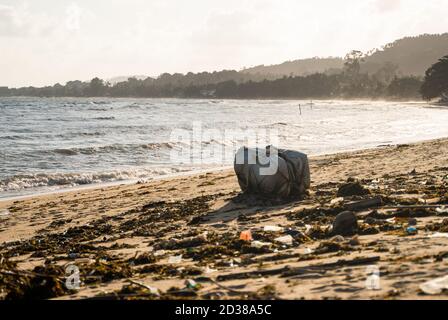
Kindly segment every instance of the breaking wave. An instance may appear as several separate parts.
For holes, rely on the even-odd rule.
[[[21,175],[17,175],[1,180],[0,181],[0,192],[16,191],[33,188],[48,187],[72,187],[93,184],[120,181],[125,181],[145,179],[188,171],[192,169],[182,168],[156,168],[146,169],[140,168],[138,169],[127,169],[112,171],[89,173],[62,173],[42,174],[44,173]]]

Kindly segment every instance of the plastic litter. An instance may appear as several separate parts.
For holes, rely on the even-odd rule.
[[[436,207],[436,212],[439,213],[448,213],[448,208],[444,206],[441,207],[437,208]]]
[[[305,248],[304,254],[311,254],[315,251],[310,248]]]
[[[160,294],[159,289],[154,287],[148,286],[148,288],[151,294],[159,296]]]
[[[330,201],[330,205],[334,205],[340,203],[344,201],[344,198],[342,197],[338,197],[336,198],[335,198]]]
[[[251,241],[253,240],[252,235],[250,230],[245,230],[247,231],[242,231],[240,235],[240,240],[247,241]]]
[[[412,235],[414,235],[418,233],[418,232],[417,228],[413,227],[414,226],[409,226],[406,230],[407,234]]]
[[[69,253],[68,256],[69,259],[75,259],[79,257],[79,254],[77,253]]]
[[[291,235],[288,235],[280,237],[274,239],[274,241],[282,243],[288,245],[292,245],[293,243],[293,239]]]
[[[268,242],[254,241],[251,243],[251,247],[260,248],[267,246],[269,246],[272,244]]]
[[[207,274],[213,273],[218,271],[217,269],[213,269],[208,266],[206,266],[204,270],[204,273]]]
[[[173,264],[181,263],[182,261],[182,255],[177,255],[179,256],[170,256],[168,260],[168,263]]]
[[[305,227],[305,234],[309,235],[311,232],[313,228],[311,225],[306,224]]]
[[[165,254],[167,252],[164,250],[158,250],[154,252],[154,256],[161,256]]]
[[[190,289],[197,289],[199,288],[199,284],[195,281],[191,279],[187,279],[185,282],[186,287]]]
[[[283,231],[283,228],[278,226],[268,225],[266,227],[265,225],[263,230],[266,232],[278,232]]]
[[[448,233],[444,233],[437,232],[428,236],[430,237],[428,238],[448,238]]]
[[[442,293],[443,290],[447,290],[448,288],[448,276],[443,276],[445,277],[436,278],[428,281],[420,285],[420,288],[424,293],[432,295],[438,294]]]

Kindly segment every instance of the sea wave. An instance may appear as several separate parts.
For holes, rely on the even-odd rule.
[[[190,142],[187,143],[178,141],[180,142],[156,142],[141,144],[116,144],[90,147],[60,148],[44,151],[66,156],[83,155],[106,154],[120,153],[131,154],[136,152],[140,153],[150,151],[163,151],[167,152],[173,149],[187,148],[190,147]],[[228,146],[232,144],[229,142],[224,142],[213,139],[208,141],[192,141],[191,145],[198,145],[207,146],[212,144],[220,146]]]
[[[33,188],[46,187],[72,187],[91,184],[121,181],[137,180],[150,178],[187,171],[187,168],[139,168],[137,169],[124,169],[120,170],[90,173],[60,173],[44,174],[44,173],[20,175],[16,175],[0,180],[0,192],[16,191]]]

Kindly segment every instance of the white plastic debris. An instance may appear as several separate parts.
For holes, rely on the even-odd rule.
[[[167,252],[164,250],[158,250],[154,252],[154,256],[161,256],[165,254]]]
[[[344,198],[342,197],[337,197],[339,198],[335,198],[331,200],[330,205],[334,205],[340,203],[344,201]]]
[[[159,289],[154,287],[148,286],[148,288],[151,294],[159,296],[160,294]]]
[[[182,255],[177,255],[179,256],[170,256],[168,260],[168,263],[173,264],[181,263],[182,261]]]
[[[190,289],[196,289],[198,286],[197,282],[191,279],[187,279],[185,282],[185,286]]]
[[[267,246],[269,246],[272,244],[268,242],[263,242],[256,240],[251,243],[251,247],[260,248]]]
[[[206,266],[204,270],[204,273],[207,274],[213,273],[218,271],[217,269],[213,269],[208,266]]]
[[[292,245],[293,243],[293,239],[291,235],[288,235],[280,237],[273,239],[277,242],[278,242],[288,245]]]
[[[444,233],[437,232],[428,236],[430,237],[428,238],[448,238],[448,233]]]
[[[448,213],[448,208],[444,206],[441,207],[437,208],[436,207],[436,212],[439,213]]]
[[[315,251],[313,250],[311,250],[313,249],[306,247],[308,248],[305,248],[304,254],[311,254]]]
[[[7,209],[3,209],[1,210],[0,211],[0,216],[6,216],[10,215],[10,211]]]
[[[268,225],[266,227],[265,225],[263,230],[266,232],[278,232],[283,231],[283,228],[278,226]]]
[[[439,294],[443,292],[441,291],[448,289],[448,276],[443,276],[445,277],[442,277],[430,280],[420,285],[420,288],[424,293],[432,295]]]
[[[306,230],[305,228],[305,234],[306,234],[308,235],[311,231],[313,228],[311,225],[306,224],[305,226]]]

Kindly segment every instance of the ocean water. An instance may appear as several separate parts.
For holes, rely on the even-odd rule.
[[[54,98],[0,98],[0,198],[25,195],[99,183],[123,182],[141,180],[199,170],[230,166],[235,148],[251,142],[255,134],[264,143],[263,136],[276,136],[278,140],[269,140],[280,147],[299,150],[312,155],[359,149],[389,144],[405,143],[448,136],[448,109],[430,107],[422,102],[411,103],[355,101],[314,101],[312,106],[306,101],[280,100],[193,100],[171,99]],[[223,150],[222,157],[209,157],[209,149]],[[180,132],[190,134],[190,139],[176,139]],[[181,152],[183,156],[180,160],[172,156]]]

